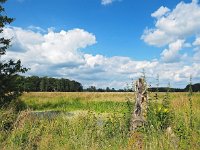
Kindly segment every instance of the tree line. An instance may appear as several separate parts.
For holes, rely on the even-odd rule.
[[[155,87],[149,88],[149,91],[154,92],[158,92],[156,91],[161,92],[168,92],[166,91],[175,92],[188,92],[189,90],[190,84],[189,84],[184,88],[175,88],[161,87],[157,87],[159,88]],[[200,83],[195,83],[197,84],[192,84],[191,87],[192,91],[195,92],[200,92]]]
[[[200,83],[196,83],[196,84],[191,85],[192,91],[195,92],[200,92]],[[190,85],[188,85],[185,87],[185,91],[189,91]]]
[[[118,89],[106,87],[105,89],[103,88],[97,88],[94,86],[90,86],[87,88],[83,89],[83,88],[82,84],[76,81],[63,78],[59,79],[45,76],[46,77],[30,76],[27,77],[23,76],[18,76],[18,79],[17,79],[20,86],[21,91],[28,92],[130,92],[133,90],[129,89]]]
[[[106,87],[105,89],[101,88],[96,88],[95,86],[91,86],[85,89],[83,89],[83,91],[88,92],[133,92],[134,90],[130,88],[118,89]],[[148,91],[151,92],[188,92],[189,90],[190,85],[189,84],[184,88],[177,88],[161,87],[154,87],[148,88]],[[192,91],[195,92],[200,92],[200,83],[196,83],[196,84],[191,85]]]
[[[85,92],[130,92],[133,90],[131,89],[125,89],[127,88],[122,89],[118,89],[107,87],[105,89],[103,88],[96,88],[95,86],[91,86],[85,89],[82,90]]]
[[[158,87],[153,87],[148,89],[150,90],[148,91],[153,92],[168,92],[166,91],[173,92],[188,92],[184,90],[186,89],[184,88],[175,88],[161,87],[156,88]]]
[[[18,79],[21,84],[21,88],[26,92],[40,92],[38,91],[45,92],[79,92],[83,91],[83,87],[82,84],[76,81],[62,78],[60,79],[49,77],[45,77],[31,76],[27,77],[23,76],[19,76]]]

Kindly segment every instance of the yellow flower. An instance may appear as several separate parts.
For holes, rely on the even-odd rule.
[[[162,111],[166,113],[167,111],[168,113],[168,108],[167,110],[166,108]]]
[[[159,112],[161,109],[161,107],[159,107],[158,110]]]

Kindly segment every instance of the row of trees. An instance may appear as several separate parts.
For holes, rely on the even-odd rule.
[[[95,86],[91,86],[87,88],[82,91],[89,92],[130,92],[133,90],[129,89],[118,89],[106,87],[105,89],[101,88],[96,88]]]
[[[20,83],[22,84],[21,86],[23,89],[23,91],[30,92],[37,92],[41,91],[48,92],[55,92],[53,91],[62,92],[79,92],[83,91],[83,87],[82,87],[81,83],[80,83],[76,81],[62,78],[60,79],[48,77],[44,77],[32,76],[29,77],[19,76]]]
[[[156,91],[163,92],[167,92],[169,90],[171,92],[188,92],[191,85],[191,88],[194,93],[195,92],[200,92],[200,83],[195,83],[197,84],[191,84],[193,85],[188,84],[185,88],[175,88],[161,87],[155,88],[157,87],[153,88],[155,87],[149,88],[149,91],[154,92],[158,92]]]
[[[88,92],[133,92],[133,90],[131,89],[118,89],[106,87],[105,89],[101,88],[96,88],[95,86],[91,86],[87,88],[83,89],[83,88],[82,84],[76,81],[62,78],[60,79],[48,77],[44,77],[32,76],[28,77],[20,76],[18,78],[20,84],[21,90],[21,91],[32,92],[37,92],[41,91],[46,92]],[[154,87],[147,89],[151,92],[168,92],[166,91],[175,92],[188,92],[189,90],[189,85],[188,85],[184,88],[175,88],[161,87],[157,87],[159,88]],[[191,85],[191,87],[193,92],[200,92],[200,83],[198,83]]]
[[[168,92],[166,91],[175,92],[188,92],[189,90],[189,85],[188,85],[184,88],[176,88],[160,87],[154,87],[148,88],[148,91],[151,92]],[[108,87],[104,89],[100,88],[96,88],[95,86],[90,86],[90,87],[83,90],[83,91],[92,92],[133,92],[133,90],[131,89],[117,89],[117,90],[113,88],[110,88]],[[200,83],[195,84],[191,85],[193,93],[194,92],[200,92]]]
[[[195,92],[200,92],[200,83],[196,83],[196,84],[191,85],[192,91]],[[190,87],[190,85],[187,85],[184,90],[187,91],[189,91]]]
[[[180,88],[175,88],[161,87],[156,88],[158,87],[153,87],[148,89],[150,90],[148,91],[153,92],[168,92],[166,91],[175,92],[188,92],[184,89]]]

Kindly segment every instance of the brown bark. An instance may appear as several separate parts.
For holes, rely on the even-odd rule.
[[[147,102],[147,90],[146,85],[144,79],[140,78],[136,81],[135,86],[136,97],[135,100],[135,105],[133,113],[132,112],[131,125],[130,130],[132,131],[136,129],[139,126],[143,125],[145,122],[143,114],[143,111],[145,111],[146,107],[145,108],[144,102],[148,103]]]

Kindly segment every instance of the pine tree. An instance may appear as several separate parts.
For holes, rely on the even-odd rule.
[[[9,18],[5,13],[5,10],[2,5],[8,0],[0,0],[0,44],[0,107],[5,107],[9,105],[11,101],[13,101],[17,99],[17,98],[21,93],[23,88],[21,86],[21,82],[20,82],[18,74],[20,73],[24,73],[28,70],[27,68],[23,68],[21,64],[21,61],[19,60],[15,62],[14,60],[4,60],[3,61],[2,56],[6,54],[6,51],[10,46],[11,39],[7,39],[2,36],[4,28],[6,25],[11,23],[15,20],[13,18]]]

